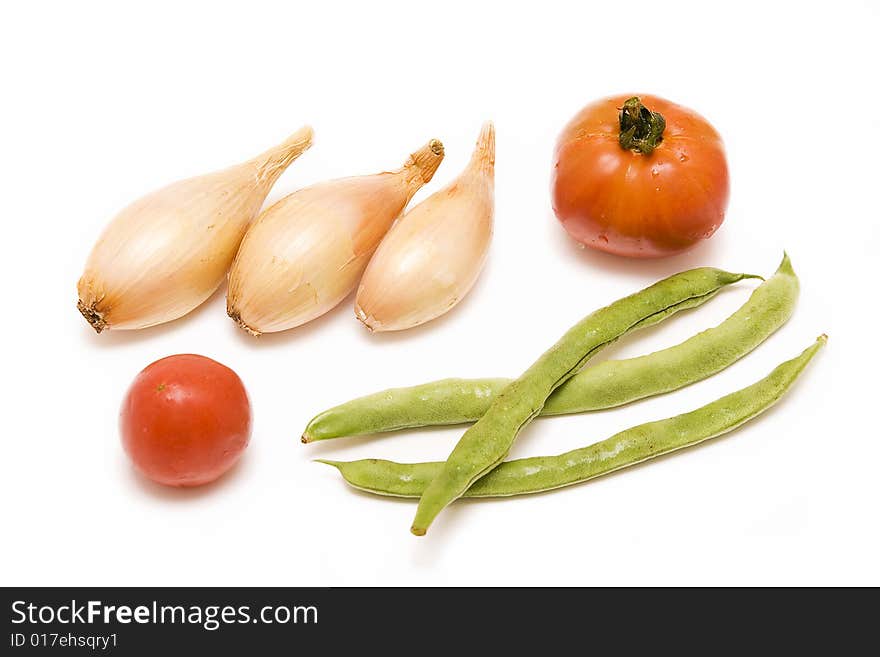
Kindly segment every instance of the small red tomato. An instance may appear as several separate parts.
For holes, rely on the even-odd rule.
[[[138,374],[125,397],[120,414],[120,429],[124,448],[137,470],[153,481],[170,486],[196,486],[213,481],[230,469],[239,458],[249,441],[251,430],[251,409],[246,391],[239,377],[229,368],[211,359],[199,355],[186,354],[166,357],[153,363]]]
[[[709,123],[693,111],[655,96],[613,96],[588,105],[571,120],[560,136],[556,147],[552,186],[554,212],[572,237],[589,247],[620,255],[644,258],[666,256],[684,251],[713,234],[724,219],[729,193],[728,169],[721,137]]]

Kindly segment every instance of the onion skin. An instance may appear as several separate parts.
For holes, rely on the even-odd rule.
[[[488,122],[483,127],[473,155],[465,170],[449,184],[406,213],[389,232],[370,261],[357,293],[355,314],[368,329],[375,332],[403,330],[422,324],[447,312],[463,298],[475,283],[484,264],[493,232],[495,136],[493,123]]]
[[[322,315],[337,305],[354,290],[377,246],[412,197],[433,175],[443,158],[443,146],[438,140],[431,140],[397,171],[328,181],[298,191],[280,200],[262,213],[247,232],[230,271],[226,312],[240,327],[253,335],[287,330],[306,323]]]
[[[210,297],[223,281],[248,226],[257,214],[274,183],[291,162],[311,146],[312,129],[305,126],[281,144],[251,160],[224,170],[176,182],[139,199],[120,212],[104,231],[90,254],[78,286],[78,309],[98,334],[107,329],[124,330],[144,328],[176,319],[191,311]]]

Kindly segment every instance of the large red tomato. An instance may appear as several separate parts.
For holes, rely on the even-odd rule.
[[[251,431],[251,410],[247,394],[239,377],[228,367],[203,356],[186,354],[167,357],[153,363],[137,375],[124,400],[119,418],[123,445],[138,471],[158,483],[174,486],[196,486],[215,480],[232,467],[248,444]]]
[[[616,254],[634,257],[660,257],[681,252],[713,234],[723,221],[729,196],[728,170],[721,137],[708,122],[693,111],[658,97],[647,95],[637,97],[624,95],[600,100],[582,109],[563,130],[556,147],[552,186],[554,212],[571,236],[587,246]]]

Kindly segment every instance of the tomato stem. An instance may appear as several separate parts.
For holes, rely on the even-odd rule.
[[[619,142],[622,148],[647,155],[651,154],[662,140],[666,124],[664,117],[659,113],[648,110],[641,102],[639,97],[632,97],[625,101],[620,111],[619,121],[620,125]]]

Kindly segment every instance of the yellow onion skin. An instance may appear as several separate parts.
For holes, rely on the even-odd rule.
[[[257,214],[276,180],[292,161],[310,147],[313,133],[310,127],[304,127],[277,146],[251,160],[224,170],[176,182],[142,197],[121,211],[106,228],[91,252],[78,284],[79,310],[96,331],[139,329],[174,320],[193,310],[211,296],[223,281],[248,226]]]
[[[411,209],[397,222],[384,239],[371,260],[358,289],[355,307],[355,314],[367,328],[375,332],[404,330],[424,323],[444,314],[457,304],[471,289],[483,268],[493,232],[495,139],[493,124],[487,123],[483,127],[472,158],[463,172],[448,185]]]
[[[328,181],[298,191],[282,199],[264,211],[247,232],[230,271],[226,311],[239,326],[254,335],[287,330],[304,324],[326,313],[353,292],[376,247],[417,190],[430,180],[443,158],[443,146],[438,140],[431,140],[397,171]]]

